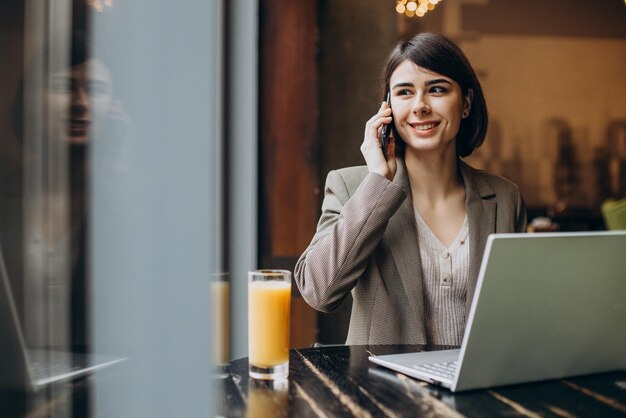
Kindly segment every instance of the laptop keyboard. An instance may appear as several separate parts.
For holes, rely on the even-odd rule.
[[[80,367],[63,364],[53,364],[45,365],[38,362],[32,362],[31,365],[31,371],[36,379],[66,374],[80,369]]]
[[[458,365],[458,361],[453,361],[451,362],[446,362],[414,365],[413,368],[422,372],[428,373],[435,376],[451,380],[453,379]]]

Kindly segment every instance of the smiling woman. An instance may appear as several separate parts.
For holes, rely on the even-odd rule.
[[[457,82],[444,76],[422,68],[410,61],[406,60],[401,63],[394,72],[390,80],[392,94],[390,106],[393,107],[396,135],[403,144],[409,143],[409,150],[418,149],[422,152],[434,151],[442,147],[449,148],[451,153],[455,153],[456,138],[463,116],[468,117],[473,90],[469,89],[465,96],[461,93],[461,88]]]
[[[526,219],[524,201],[517,187],[506,179],[473,169],[462,160],[484,141],[488,122],[486,105],[480,84],[468,60],[456,45],[439,34],[423,33],[401,43],[391,52],[384,69],[385,90],[391,92],[390,103],[383,102],[375,115],[367,121],[361,149],[366,165],[331,171],[327,179],[321,217],[313,240],[300,258],[295,269],[295,280],[305,300],[316,309],[327,312],[337,308],[351,291],[354,297],[347,344],[417,344],[460,345],[487,237],[491,233],[525,231]],[[383,125],[393,126],[386,156],[381,148],[380,135]]]
[[[13,168],[11,181],[16,183],[15,196],[24,200],[15,218],[9,221],[14,224],[11,240],[24,240],[28,254],[11,256],[9,264],[13,277],[25,276],[26,333],[29,343],[38,347],[71,348],[77,352],[89,351],[89,310],[88,306],[89,278],[89,201],[94,137],[120,146],[104,158],[108,177],[126,163],[122,158],[128,119],[119,102],[114,98],[112,72],[102,55],[93,50],[93,42],[83,29],[73,29],[63,41],[56,39],[33,48],[27,59],[28,64],[17,89],[13,104],[13,126],[15,134],[15,154],[8,158]],[[47,309],[46,288],[41,278],[47,275],[58,283],[55,301],[49,305],[60,306],[61,315],[51,315]],[[45,333],[46,322],[60,321],[55,325],[56,333]],[[14,261],[24,256],[24,263]]]
[[[481,85],[471,65],[461,50],[456,45],[440,35],[428,34],[421,34],[398,45],[389,56],[383,75],[386,89],[390,89],[392,75],[400,76],[399,67],[403,65],[408,66],[418,66],[420,71],[429,74],[428,81],[428,87],[434,87],[431,93],[437,90],[446,89],[458,87],[464,102],[461,115],[465,120],[459,125],[458,132],[457,151],[460,157],[466,157],[483,142],[487,131],[488,121],[487,109]],[[403,143],[402,138],[397,138],[399,151],[403,151]],[[438,80],[449,86],[433,86]]]

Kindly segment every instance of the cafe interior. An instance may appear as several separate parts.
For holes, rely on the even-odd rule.
[[[365,164],[360,150],[365,124],[384,99],[380,76],[386,56],[397,42],[426,31],[442,34],[462,48],[480,80],[490,113],[486,140],[465,161],[472,166],[506,178],[518,185],[526,204],[529,233],[626,230],[626,3],[622,0],[353,0],[230,0],[175,2],[160,0],[14,0],[0,2],[0,269],[4,286],[3,304],[14,307],[2,320],[4,347],[19,333],[20,347],[112,356],[117,364],[98,374],[30,390],[27,384],[0,387],[0,416],[504,416],[521,408],[531,416],[573,416],[558,408],[532,415],[532,404],[493,397],[501,407],[491,410],[450,398],[449,394],[418,392],[427,409],[398,411],[360,387],[366,400],[348,401],[330,374],[319,379],[334,401],[328,404],[297,381],[257,402],[257,413],[252,409],[253,383],[241,389],[214,369],[223,366],[226,375],[249,355],[248,271],[260,269],[294,270],[297,260],[312,240],[321,213],[327,173],[334,169]],[[310,307],[294,284],[290,293],[290,356],[320,347],[343,351],[353,303],[349,296],[333,311],[325,314]],[[607,407],[616,417],[626,413],[626,377],[621,373],[622,386]],[[224,404],[221,384],[248,402]],[[27,379],[4,350],[2,368]],[[312,364],[308,373],[322,373]]]

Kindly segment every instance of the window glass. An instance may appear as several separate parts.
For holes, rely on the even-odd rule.
[[[18,409],[49,405],[62,416],[172,416],[211,416],[211,369],[211,276],[222,268],[220,186],[223,149],[218,118],[221,113],[217,90],[221,32],[220,2],[193,0],[182,5],[164,0],[88,0],[2,2],[0,9],[0,84],[0,245],[26,349],[41,349],[47,358],[62,352],[102,356],[116,362],[79,385],[55,385],[17,400]],[[82,358],[70,353],[69,359]]]

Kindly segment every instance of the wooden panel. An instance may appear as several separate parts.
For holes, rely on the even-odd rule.
[[[291,348],[297,348],[310,347],[313,343],[317,341],[317,312],[313,309],[299,296],[292,296],[291,303],[291,316],[292,318],[290,330],[291,336],[290,340]]]
[[[307,246],[314,232],[319,210],[319,204],[316,192],[318,178],[317,111],[317,75],[316,54],[317,32],[317,0],[292,1],[265,0],[260,3],[260,36],[261,40],[260,71],[260,116],[261,192],[259,196],[261,259],[280,257],[298,257]]]
[[[318,121],[317,66],[316,60],[317,40],[317,0],[288,1],[260,0],[260,77],[259,108],[260,166],[259,221],[260,267],[293,269],[298,256],[303,252],[313,235],[319,212],[318,189],[318,152],[317,125]],[[294,288],[292,300],[291,347],[307,347],[317,340],[317,313],[305,303]]]

